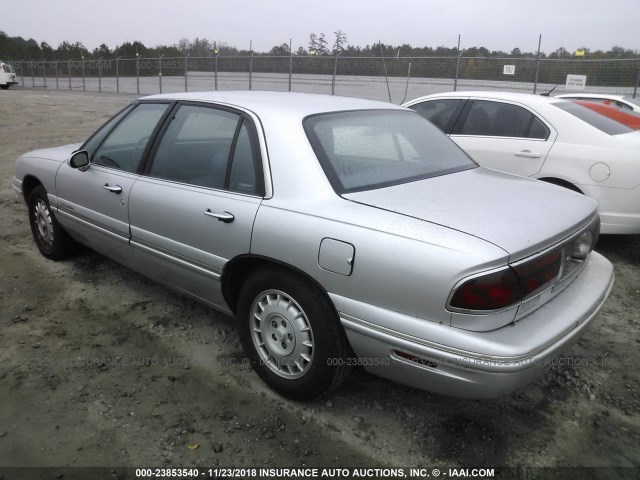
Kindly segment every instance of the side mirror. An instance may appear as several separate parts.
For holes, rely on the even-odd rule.
[[[79,169],[84,172],[89,165],[89,155],[87,151],[83,150],[74,153],[71,157],[69,161],[70,166],[75,169]]]

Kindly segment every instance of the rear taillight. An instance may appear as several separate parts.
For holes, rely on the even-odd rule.
[[[505,268],[499,271],[476,277],[465,282],[457,288],[451,298],[449,305],[454,309],[468,311],[492,311],[504,309],[518,303],[526,297],[547,287],[557,279],[560,272],[562,261],[561,249],[558,249],[529,261]]]
[[[514,271],[510,267],[503,270],[474,278],[466,282],[457,289],[453,295],[450,302],[450,306],[457,309],[470,310],[496,310],[505,308],[521,300],[522,295],[520,283]]]
[[[540,289],[556,279],[560,272],[561,265],[562,261],[561,250],[555,250],[555,251],[535,259],[513,267],[521,283],[523,296],[526,297]]]

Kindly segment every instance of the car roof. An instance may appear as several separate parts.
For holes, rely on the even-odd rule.
[[[265,114],[282,113],[303,117],[319,113],[354,110],[373,109],[387,109],[404,110],[400,106],[376,101],[348,97],[292,92],[252,91],[207,91],[203,92],[194,92],[163,94],[153,95],[143,97],[139,100],[164,100],[208,102],[229,105],[249,110],[260,116]]]
[[[453,98],[457,97],[464,98],[468,97],[514,101],[524,103],[529,105],[540,104],[549,104],[566,100],[557,99],[553,97],[516,92],[492,91],[458,91],[456,92],[445,92],[417,98],[405,103],[407,104],[422,100],[443,97]]]

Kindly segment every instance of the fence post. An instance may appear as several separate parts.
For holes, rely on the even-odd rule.
[[[252,51],[250,55],[249,70],[249,90],[252,90],[252,80],[253,62],[253,53]]]
[[[86,91],[86,87],[85,70],[85,64],[84,55],[82,58],[82,73],[83,87],[83,91],[87,92]]]
[[[332,79],[332,95],[335,95],[335,82],[337,73],[338,61],[341,52],[338,52],[338,53],[335,58],[333,74]]]
[[[136,56],[136,78],[137,90],[137,94],[140,95],[140,58],[137,53]]]
[[[71,62],[68,58],[67,62],[68,68],[68,78],[69,90],[72,90],[71,70]]]
[[[638,88],[640,85],[640,59],[639,57],[636,66],[637,64],[637,71],[636,80],[633,92],[633,94],[632,98],[636,98]]]
[[[218,88],[218,59],[219,53],[215,53],[215,59],[214,66],[215,64],[214,77],[214,88],[217,92]]]
[[[459,75],[459,68],[461,56],[462,56],[465,50],[463,49],[464,50],[460,51],[457,57],[456,70],[455,74],[453,91],[457,91],[457,86]]]
[[[189,54],[187,54],[185,55],[184,66],[184,74],[185,92],[189,91],[188,90],[188,60]]]
[[[541,35],[540,33],[536,60],[536,66],[534,83],[533,94],[535,95],[537,91],[537,87],[539,75],[540,56],[541,42]]]
[[[403,99],[401,103],[399,104],[403,105],[405,101],[407,96],[409,83],[410,78],[411,70],[412,63],[410,62],[408,66],[407,79],[405,87],[405,91]]]
[[[162,94],[162,59],[164,55],[163,53],[158,59],[158,65],[159,71],[158,75],[159,81],[159,93]]]
[[[46,61],[44,60],[42,61],[43,73],[43,82],[45,90],[47,88],[46,75]]]
[[[387,89],[388,93],[389,103],[392,103],[392,101],[389,83],[385,60],[383,46],[381,42],[380,44],[380,48],[384,72]]]
[[[456,74],[455,72],[453,91],[457,91],[457,84],[459,72],[459,64],[461,55],[464,50],[461,51],[460,48],[461,36],[459,33],[458,37],[457,46],[457,53]]]
[[[119,95],[120,92],[119,85],[119,61],[120,57],[116,57],[115,63],[116,79],[116,91]]]
[[[99,89],[99,93],[103,92],[102,91],[102,57],[99,57],[98,62],[98,69]]]
[[[59,86],[58,69],[58,60],[56,60],[54,61],[55,69],[55,74],[56,86],[56,90],[59,90]]]
[[[35,88],[35,81],[33,69],[33,60],[30,60],[30,67],[32,83],[32,88]]]
[[[293,62],[292,41],[290,37],[289,47],[290,51],[289,66],[288,89],[289,93],[292,89],[292,80]]]

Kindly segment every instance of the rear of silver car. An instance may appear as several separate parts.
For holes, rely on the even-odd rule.
[[[499,269],[472,275],[458,283],[451,293],[447,307],[451,315],[450,323],[425,322],[403,314],[374,308],[335,295],[331,298],[339,307],[340,317],[352,346],[368,371],[415,387],[449,395],[472,398],[494,398],[507,394],[532,382],[564,352],[575,343],[589,326],[607,297],[613,283],[613,267],[605,258],[591,250],[597,241],[599,222],[596,218],[569,237],[536,254]],[[484,310],[456,306],[479,279],[498,275],[506,271],[512,271],[530,291],[522,293],[522,298],[507,307]],[[473,302],[473,293],[469,293],[467,301]]]

